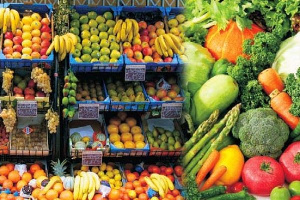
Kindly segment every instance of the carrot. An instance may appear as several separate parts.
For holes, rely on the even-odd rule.
[[[213,172],[200,189],[200,191],[203,191],[208,189],[212,186],[213,186],[216,181],[225,174],[227,170],[226,166],[222,165],[220,166],[214,171]]]
[[[267,69],[263,71],[259,74],[258,79],[259,82],[262,86],[264,91],[269,95],[276,89],[280,91],[281,92],[283,91],[284,87],[283,81],[281,79],[279,75],[274,69],[270,68]]]
[[[203,165],[198,172],[196,179],[196,182],[199,186],[206,176],[213,168],[219,159],[220,155],[220,154],[217,150],[213,150],[210,154],[208,158],[205,161]]]
[[[271,107],[287,125],[293,130],[296,128],[299,122],[300,118],[293,115],[289,112],[289,110],[292,104],[292,100],[290,96],[285,92],[280,92],[280,94],[278,90],[273,91],[270,96],[271,98]]]

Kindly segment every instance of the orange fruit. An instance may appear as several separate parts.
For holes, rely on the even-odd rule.
[[[58,198],[58,192],[53,189],[50,189],[46,194],[46,199],[49,200],[55,200],[53,199]]]
[[[0,198],[6,198],[7,196],[7,194],[5,193],[1,193],[0,196]]]
[[[146,144],[142,141],[137,141],[135,144],[137,149],[143,149],[144,148]]]
[[[148,196],[144,193],[140,193],[142,194],[139,194],[138,199],[141,200],[148,200]]]
[[[32,193],[32,197],[37,198],[39,197],[37,196],[41,193],[41,189],[39,188],[35,188]]]
[[[180,195],[180,191],[176,189],[175,188],[172,192],[173,197],[174,196],[176,196]]]
[[[125,184],[125,188],[128,189],[133,189],[134,187],[133,188],[133,183],[129,181],[130,182],[126,182]]]
[[[41,176],[46,176],[46,174],[43,169],[41,169],[34,172],[34,179],[36,179]]]
[[[118,141],[113,143],[116,148],[124,148],[124,144],[122,142]]]
[[[14,200],[15,198],[16,197],[12,194],[8,194],[6,198],[8,199],[6,200]]]
[[[126,177],[129,182],[132,182],[136,180],[137,179],[135,174],[131,173],[128,173]]]
[[[127,123],[129,127],[133,127],[136,126],[137,122],[136,119],[133,118],[133,117],[129,117],[126,119],[126,123]]]
[[[7,180],[6,176],[1,175],[0,178],[0,185],[2,185],[5,180]]]
[[[133,185],[135,189],[136,188],[142,185],[141,184],[138,180],[134,180],[136,181],[133,181]]]
[[[14,183],[16,183],[21,180],[21,178],[18,171],[16,170],[11,171],[8,175],[8,179],[12,181]]]
[[[10,189],[11,191],[11,193],[18,192],[20,192],[16,190],[18,189],[14,186]]]
[[[120,123],[119,129],[121,133],[129,133],[130,131],[130,127],[127,125],[129,124],[123,123],[121,125]]]
[[[14,170],[14,164],[13,163],[9,163],[5,165],[7,166],[5,167],[8,167],[9,171],[10,172]]]
[[[27,185],[27,182],[23,180],[19,180],[21,181],[18,181],[16,186],[18,191],[20,191],[23,187],[23,186]]]
[[[118,141],[120,141],[121,138],[119,134],[117,133],[111,133],[109,137],[110,142],[114,143]]]
[[[22,178],[22,180],[26,181],[28,184],[31,179],[32,179],[32,175],[28,172],[24,172],[26,173],[23,173]]]
[[[115,133],[119,133],[119,131],[118,126],[111,124],[107,126],[107,130],[109,134]]]
[[[144,137],[143,134],[139,133],[137,133],[133,135],[133,138],[134,142],[140,141],[144,141]]]
[[[124,144],[124,147],[127,148],[136,148],[136,146],[134,142],[130,141],[126,141]]]
[[[127,132],[126,133],[122,133],[121,136],[121,141],[125,143],[127,141],[132,141],[133,138],[131,133]]]
[[[108,197],[110,200],[118,200],[120,196],[120,191],[116,189],[112,189],[109,194]]]
[[[143,187],[139,186],[135,188],[136,193],[139,194],[144,193],[145,192]]]
[[[109,120],[109,124],[119,126],[121,124],[121,120],[117,117],[114,117]]]
[[[141,134],[142,132],[141,128],[138,126],[133,126],[131,129],[131,133],[134,134]]]
[[[3,166],[0,167],[0,175],[2,175],[7,176],[9,173],[10,172],[8,167],[3,165]]]
[[[62,200],[73,200],[73,193],[71,191],[65,190],[66,191],[62,191],[60,194],[59,198]]]
[[[30,173],[32,174],[36,173],[34,172],[41,169],[41,168],[38,164],[34,164],[30,166]]]
[[[32,39],[32,43],[35,44],[36,43],[37,44],[41,44],[41,38],[39,37],[33,37]]]
[[[63,184],[61,183],[55,183],[53,187],[54,190],[58,192],[59,195],[64,189]]]
[[[13,186],[13,182],[10,180],[8,179],[4,181],[3,184],[3,188],[6,189],[11,189]]]

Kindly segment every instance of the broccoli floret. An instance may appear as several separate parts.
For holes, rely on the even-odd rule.
[[[255,109],[252,109],[240,115],[239,118],[232,131],[234,137],[239,138],[241,142],[240,147],[244,155],[249,158],[260,155],[276,158],[281,154],[281,150],[283,147],[289,136],[289,129],[287,125],[277,115],[272,109],[268,108],[259,108]]]

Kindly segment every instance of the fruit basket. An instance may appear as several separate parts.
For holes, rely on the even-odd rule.
[[[18,125],[14,129],[10,135],[10,155],[17,155],[38,156],[48,156],[50,152],[49,144],[48,139],[48,132],[44,118],[44,114],[38,114],[37,118],[18,118]]]
[[[30,18],[31,20],[34,19],[38,21],[36,25],[23,25],[22,29],[17,29],[15,35],[11,32],[7,32],[2,35],[2,41],[1,39],[0,44],[1,50],[3,44],[3,49],[0,53],[0,63],[1,68],[8,67],[13,68],[26,67],[30,67],[34,64],[44,64],[47,66],[52,66],[54,61],[54,54],[53,50],[49,56],[45,55],[48,48],[54,36],[53,28],[53,22],[52,17],[53,8],[51,4],[37,4],[9,3],[5,3],[4,8],[14,9],[19,12],[22,21],[26,17],[26,22],[31,23],[27,15],[34,13],[36,18]],[[35,32],[30,32],[33,28]],[[12,44],[15,48],[13,49]]]
[[[120,15],[120,19],[127,20],[130,18],[136,20],[138,24],[138,32],[141,37],[134,35],[134,36],[132,41],[126,38],[123,44],[123,50],[125,62],[125,65],[145,65],[147,70],[155,72],[160,72],[164,71],[171,72],[177,71],[178,61],[176,55],[172,52],[163,57],[158,54],[155,43],[155,39],[160,36],[164,35],[166,32],[164,21],[166,15],[165,8],[156,6],[139,7],[133,6],[126,6],[122,7],[118,7],[118,14]],[[133,28],[135,33],[137,31]],[[168,51],[172,51],[171,49]]]
[[[148,155],[149,151],[149,143],[148,143],[143,130],[142,123],[140,118],[137,114],[130,112],[118,112],[116,116],[115,111],[110,113],[105,113],[105,132],[108,139],[109,137],[110,153],[112,157],[112,155],[119,156],[144,156]],[[117,126],[118,123],[121,126]]]
[[[113,27],[115,23],[115,19],[117,12],[116,7],[112,6],[98,6],[94,7],[82,5],[78,6],[73,6],[74,11],[71,15],[72,20],[70,23],[70,31],[76,35],[77,35],[81,42],[81,44],[76,45],[75,52],[74,54],[70,54],[70,64],[74,72],[93,72],[97,71],[104,72],[120,72],[123,68],[124,63],[124,59],[121,55],[120,49],[120,44],[115,42],[115,37],[112,33]],[[93,38],[93,42],[89,39],[86,38]],[[107,15],[108,12],[113,15]],[[92,27],[91,30],[89,29],[90,25]],[[81,31],[80,37],[78,36]],[[87,29],[91,31],[85,30]],[[100,44],[96,45],[100,42]]]
[[[110,110],[113,111],[146,111],[149,109],[150,105],[150,101],[145,90],[142,83],[140,82],[125,82],[120,80],[122,80],[121,76],[118,80],[117,78],[111,79],[107,79],[105,82],[108,93],[110,100]]]

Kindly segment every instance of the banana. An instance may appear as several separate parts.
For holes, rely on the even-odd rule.
[[[174,43],[179,50],[181,50],[182,46],[182,45],[178,37],[173,34],[169,33],[168,34],[172,39]]]
[[[98,175],[92,172],[87,172],[91,174],[95,183],[95,189],[98,190],[99,190],[100,186],[100,180]]]
[[[167,52],[168,52],[169,57],[172,57],[173,59],[174,54],[172,50],[173,49],[168,48]]]
[[[17,24],[17,28],[20,29],[23,27],[23,23],[21,21]]]
[[[75,51],[75,44],[74,46],[73,41],[71,41],[72,46],[71,47],[70,53],[72,53],[72,55]]]
[[[15,21],[15,25],[17,28],[20,22],[20,17],[18,11],[17,11],[13,9],[12,9],[9,11],[13,14]]]
[[[95,183],[91,174],[87,172],[86,175],[87,175],[89,184],[88,193],[92,192],[93,189],[95,189]]]
[[[47,183],[46,188],[45,186],[41,192],[42,194],[46,194],[53,186],[55,183],[60,183],[62,182],[59,176],[53,176],[50,180],[48,184]]]
[[[117,33],[116,42],[120,42],[121,40],[121,31],[120,31]]]
[[[50,55],[50,54],[54,48],[54,40],[48,48],[46,52],[46,55]]]
[[[151,174],[150,178],[152,179],[150,180],[157,179],[163,189],[165,193],[166,194],[168,190],[168,185],[166,181],[158,174],[156,173],[152,173],[154,174]]]
[[[158,38],[159,43],[163,54],[166,58],[167,57],[169,56],[167,51],[167,47],[163,37],[161,34]]]
[[[176,53],[178,54],[180,51],[174,43],[170,35],[168,34],[164,34],[163,36],[167,45]]]
[[[11,30],[14,35],[16,32],[17,25],[16,22],[14,15],[11,11],[10,13],[10,17],[11,25]]]
[[[121,41],[124,41],[122,42],[126,41],[126,23],[124,22],[122,23],[121,34]]]
[[[169,189],[168,187],[168,183],[161,175],[159,176],[161,181],[162,181],[164,186],[164,190],[165,194],[167,193]]]
[[[70,41],[71,39],[65,35],[61,36],[64,37],[65,44],[66,48],[66,52],[69,53],[71,50],[71,45]]]
[[[130,42],[131,43],[133,39],[133,31],[130,31],[128,35],[128,42]]]
[[[134,31],[132,29],[132,21],[129,19],[127,19],[125,20],[126,24],[126,34],[127,36],[130,32]]]
[[[83,195],[84,180],[82,177],[81,177],[80,180],[80,185],[79,189],[78,200],[81,200]]]
[[[168,186],[168,187],[170,190],[174,190],[175,188],[173,183],[167,176],[161,175],[167,182]]]
[[[88,191],[89,186],[89,182],[86,172],[83,172],[83,170],[80,174],[81,177],[83,177],[84,181],[83,193],[87,193]]]
[[[4,16],[5,8],[0,8],[0,30],[3,26],[3,24]]]
[[[60,43],[59,39],[60,41],[60,36],[56,35],[54,38],[54,47],[56,52],[59,52]]]
[[[11,27],[10,13],[10,9],[8,8],[6,8],[8,16],[7,19],[7,29]]]
[[[159,43],[158,38],[156,38],[155,41],[154,46],[155,44],[155,48],[158,54],[162,56],[163,55],[162,50]]]
[[[73,196],[74,200],[78,200],[79,189],[80,183],[80,176],[76,176],[75,179],[74,183],[74,187]]]
[[[120,32],[123,21],[121,18],[120,20],[118,20],[113,30],[113,34],[115,35],[119,32]]]
[[[82,199],[82,200],[86,200],[88,195],[87,193],[84,193]]]
[[[9,19],[8,21],[9,14],[9,10],[10,9],[6,8],[4,13],[3,22],[3,33],[6,33],[7,32],[8,24]]]
[[[76,45],[78,42],[77,37],[72,33],[67,33],[66,35],[70,38],[72,39],[74,45]]]
[[[95,192],[95,188],[93,188],[93,189],[88,195],[88,200],[92,200],[94,196]]]
[[[65,44],[64,37],[60,36],[62,37],[59,37],[59,54],[63,54],[64,51],[65,53]]]
[[[61,55],[60,53],[59,61],[61,61],[65,59],[66,57],[67,52],[65,50]]]
[[[158,192],[158,188],[157,187],[152,181],[149,177],[145,176],[147,177],[144,177],[144,179],[150,188],[153,189],[153,190]]]
[[[163,189],[158,180],[154,178],[150,180],[152,180],[152,181],[156,186],[158,188],[158,192],[160,196],[164,198],[165,194]]]
[[[139,35],[139,26],[136,20],[135,19],[131,19],[132,23],[134,28],[133,27],[134,34],[132,35],[136,36]]]

